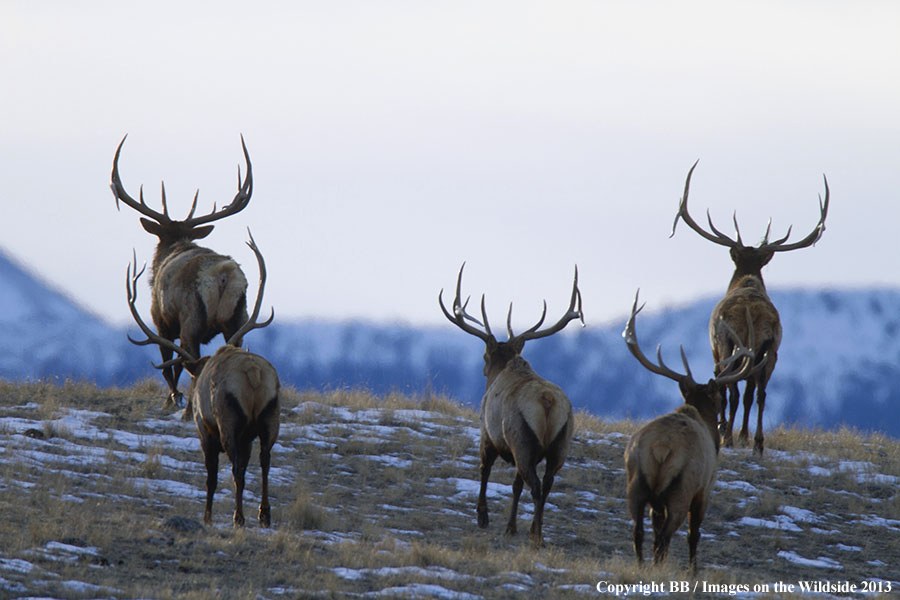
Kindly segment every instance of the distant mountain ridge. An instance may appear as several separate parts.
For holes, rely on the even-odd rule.
[[[769,391],[765,415],[766,428],[779,423],[831,427],[841,423],[900,437],[900,299],[900,288],[849,290],[773,290],[770,294],[782,317],[784,336]],[[483,343],[451,326],[427,327],[360,322],[276,321],[270,327],[251,333],[246,341],[252,350],[266,356],[277,368],[284,383],[301,388],[327,389],[362,386],[380,394],[395,391],[411,394],[437,391],[477,407],[484,389],[482,370]],[[111,326],[45,284],[0,252],[0,326],[7,351],[0,355],[0,377],[12,380],[63,378],[90,380],[100,385],[126,385],[143,378],[158,376],[149,361],[160,361],[156,349],[135,347],[126,340],[126,330]],[[602,417],[645,419],[670,410],[680,403],[676,383],[645,371],[627,351],[621,336],[626,315],[619,322],[575,328],[529,344],[523,353],[539,373],[562,386],[577,407]],[[708,317],[717,298],[705,298],[682,307],[654,309],[651,303],[640,316],[637,325],[640,342],[648,354],[660,343],[667,363],[680,369],[679,346],[683,344],[696,379],[712,371],[707,329]]]

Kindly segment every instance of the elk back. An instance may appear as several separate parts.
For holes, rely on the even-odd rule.
[[[217,414],[226,410],[232,410],[235,403],[249,424],[255,422],[266,407],[277,398],[280,384],[275,368],[263,357],[229,345],[224,345],[210,358],[193,384],[191,393],[194,403],[195,418],[199,424],[203,423],[207,429],[216,429]],[[275,433],[277,436],[277,421]]]
[[[540,377],[523,358],[517,356],[510,361],[489,386],[483,398],[481,410],[482,427],[501,454],[509,454],[511,437],[518,434],[514,429],[518,414],[545,450],[551,444],[572,419],[571,405],[565,393],[556,385]]]
[[[625,463],[629,481],[636,473],[642,473],[650,490],[657,496],[662,493],[678,478],[680,486],[686,489],[703,489],[714,475],[717,464],[717,451],[709,429],[696,409],[688,405],[682,405],[675,412],[664,415],[642,426],[630,439],[625,451]]]
[[[779,313],[769,298],[760,279],[752,275],[747,275],[740,279],[737,283],[715,307],[712,313],[709,325],[710,341],[713,347],[731,347],[732,337],[721,324],[722,319],[728,323],[743,342],[757,348],[761,354],[769,347],[779,348],[782,335]],[[750,340],[746,315],[749,308],[753,326],[754,340]],[[719,356],[719,360],[727,357]]]
[[[177,322],[182,307],[192,306],[195,294],[200,296],[205,313],[206,327],[228,322],[246,298],[247,281],[238,264],[232,259],[205,248],[193,247],[181,252],[173,253],[161,261],[156,271],[153,284],[156,308],[166,323]]]

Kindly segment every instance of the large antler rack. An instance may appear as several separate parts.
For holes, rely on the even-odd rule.
[[[485,307],[485,296],[482,295],[481,304],[482,322],[468,314],[465,309],[470,299],[468,296],[464,303],[461,299],[461,282],[465,261],[461,266],[458,276],[452,315],[447,309],[442,300],[443,288],[439,294],[439,304],[445,316],[465,332],[472,334],[486,342],[492,341],[496,343],[496,339],[491,331]],[[512,302],[507,316],[507,329],[509,336],[508,342],[513,343],[546,337],[560,331],[572,320],[579,319],[584,323],[581,293],[577,286],[578,273],[576,264],[572,294],[568,310],[556,324],[543,330],[539,330],[546,317],[547,305],[545,300],[543,304],[543,311],[541,317],[535,325],[518,335],[514,335],[511,324]],[[479,329],[471,325],[467,321],[483,326],[484,330]]]
[[[193,217],[197,204],[199,189],[195,193],[190,211],[186,219],[180,222],[189,227],[193,227],[221,219],[241,211],[247,206],[252,194],[252,167],[248,151],[241,134],[241,143],[247,167],[246,177],[242,180],[240,166],[238,166],[238,191],[233,200],[219,211],[214,204],[211,213],[197,217]],[[164,182],[161,186],[161,192],[163,212],[161,213],[150,208],[145,202],[143,196],[143,185],[139,191],[139,200],[136,200],[127,193],[121,180],[118,169],[118,161],[123,144],[127,138],[127,134],[123,138],[116,150],[111,177],[111,188],[115,198],[118,210],[120,201],[147,217],[159,223],[169,223],[173,222],[168,212]]]
[[[728,247],[744,247],[741,237],[735,211],[733,219],[736,235],[736,239],[731,238],[716,228],[712,221],[709,210],[707,210],[707,219],[710,231],[706,231],[690,216],[687,205],[691,179],[693,172],[699,161],[698,159],[691,167],[686,178],[684,190],[674,222],[670,237],[674,236],[678,221],[682,220],[692,229],[704,238],[714,243]],[[786,243],[791,234],[792,226],[788,228],[786,235],[779,239],[770,242],[769,237],[771,230],[771,219],[769,220],[763,240],[758,247],[759,250],[776,252],[793,250],[808,247],[815,244],[821,237],[825,229],[825,222],[828,210],[830,193],[827,178],[823,175],[825,187],[825,196],[824,200],[819,195],[820,219],[811,233],[801,240],[791,243]]]
[[[657,348],[657,364],[650,361],[639,347],[635,325],[636,316],[645,306],[638,307],[639,295],[639,289],[636,293],[630,317],[623,332],[623,337],[630,351],[640,363],[651,372],[664,376],[678,382],[692,386],[696,385],[691,372],[683,346],[679,348],[686,374],[681,374],[668,367],[662,359],[661,344]],[[714,380],[718,385],[728,385],[744,379],[761,368],[767,362],[768,355],[754,365],[753,356],[753,350],[744,346],[736,333],[724,320],[723,324],[736,343],[734,351],[730,356],[715,366],[724,368]],[[749,339],[753,338],[752,322],[748,313]]]

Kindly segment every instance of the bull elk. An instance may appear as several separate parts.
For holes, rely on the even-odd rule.
[[[188,392],[189,401],[195,405],[194,419],[199,435],[207,473],[204,523],[211,523],[213,498],[217,485],[219,454],[224,451],[231,462],[235,489],[234,526],[242,526],[245,521],[243,514],[243,489],[253,441],[258,437],[260,442],[261,500],[259,507],[259,521],[265,527],[271,526],[271,513],[268,495],[268,479],[271,451],[279,433],[279,380],[275,368],[264,358],[240,348],[236,342],[251,330],[267,326],[274,317],[274,313],[262,324],[257,321],[262,300],[266,276],[264,260],[251,235],[248,244],[256,255],[260,272],[259,290],[252,314],[212,356],[197,357],[173,342],[155,333],[142,320],[135,305],[137,297],[137,283],[144,270],[138,272],[136,261],[128,267],[126,285],[129,308],[137,324],[147,337],[143,340],[128,339],[138,345],[156,344],[179,356],[167,362],[181,362],[192,377]],[[167,366],[165,362],[155,367],[160,368]]]
[[[628,508],[633,522],[633,543],[637,561],[642,563],[643,525],[645,507],[649,502],[654,538],[653,546],[655,563],[664,560],[673,534],[690,514],[688,541],[690,567],[696,572],[700,527],[705,515],[716,471],[720,442],[717,427],[717,417],[722,401],[722,387],[748,376],[765,364],[767,358],[754,367],[753,351],[736,344],[734,353],[718,364],[715,378],[702,385],[694,381],[683,348],[681,354],[686,374],[675,372],[662,361],[661,349],[657,349],[657,363],[651,362],[640,349],[635,328],[635,319],[639,310],[637,293],[631,314],[623,333],[628,349],[646,369],[677,382],[684,404],[673,412],[650,421],[635,432],[627,444],[624,456],[627,484],[626,492]]]
[[[195,194],[187,219],[179,221],[169,217],[164,184],[161,188],[163,213],[153,210],[144,202],[142,186],[137,201],[127,193],[119,175],[118,160],[127,135],[120,143],[115,154],[111,178],[111,186],[118,210],[120,201],[143,215],[140,221],[145,230],[159,238],[151,270],[151,317],[159,336],[173,342],[177,339],[190,356],[200,356],[200,344],[206,344],[219,333],[239,347],[242,343],[241,336],[234,335],[247,320],[246,279],[238,264],[231,258],[197,245],[194,241],[204,238],[215,228],[211,223],[240,212],[249,203],[252,192],[252,169],[248,152],[242,136],[241,140],[247,167],[246,177],[242,180],[238,167],[238,192],[228,205],[204,215],[194,217],[199,190]],[[177,385],[182,369],[182,362],[169,363],[174,351],[169,344],[159,344],[162,360],[167,366],[161,370],[171,392],[164,405],[178,404],[182,397]],[[190,420],[192,408],[188,400],[185,407],[184,420]]]
[[[524,483],[528,485],[534,502],[534,514],[530,532],[532,546],[543,546],[542,527],[544,506],[556,474],[565,462],[574,424],[570,401],[560,387],[539,376],[521,355],[526,341],[549,336],[561,330],[573,319],[584,320],[581,308],[581,295],[577,285],[577,265],[569,309],[555,325],[539,330],[546,316],[547,306],[545,300],[542,315],[537,324],[516,336],[511,327],[512,303],[507,318],[508,340],[499,343],[491,331],[482,295],[481,310],[484,324],[464,311],[468,302],[461,303],[461,285],[464,262],[459,271],[452,315],[445,307],[440,292],[439,303],[446,318],[465,332],[477,337],[485,343],[484,364],[486,387],[480,410],[480,489],[476,507],[478,527],[486,528],[489,523],[486,500],[487,484],[493,464],[498,456],[516,467],[512,503],[506,530],[508,535],[515,535],[518,504]],[[543,481],[537,477],[537,464],[546,458]],[[467,320],[484,328],[473,327]]]
[[[763,419],[767,384],[774,370],[782,334],[779,313],[767,294],[761,271],[777,252],[784,252],[809,247],[820,239],[824,231],[829,202],[829,186],[825,177],[825,199],[819,198],[820,218],[812,232],[802,239],[791,243],[786,242],[791,234],[790,226],[784,237],[770,242],[771,219],[762,241],[758,246],[745,246],[742,241],[735,213],[733,218],[736,235],[735,240],[715,228],[707,211],[710,232],[705,230],[689,215],[687,203],[691,178],[696,161],[687,176],[683,194],[673,226],[672,237],[679,220],[683,220],[690,228],[709,241],[729,248],[735,270],[724,297],[712,311],[709,323],[709,333],[714,363],[718,365],[724,358],[730,356],[734,348],[733,340],[723,329],[721,323],[727,323],[744,340],[756,349],[755,359],[758,364],[764,354],[768,355],[767,366],[746,379],[744,394],[744,409],[742,426],[739,438],[743,444],[749,441],[749,416],[755,390],[757,407],[757,423],[753,450],[762,456],[764,448]],[[733,446],[732,431],[740,399],[737,381],[728,386],[730,407],[727,417],[724,403],[721,410],[721,428],[725,447]],[[746,323],[742,318],[748,309],[751,315],[756,339],[749,339]]]

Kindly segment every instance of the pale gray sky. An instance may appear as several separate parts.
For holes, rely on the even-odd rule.
[[[155,242],[127,206],[117,213],[108,185],[115,145],[128,133],[119,169],[133,196],[144,183],[147,202],[159,208],[159,180],[165,180],[171,213],[185,216],[196,187],[203,212],[234,197],[243,132],[253,161],[255,188],[249,208],[218,225],[203,243],[242,262],[255,290],[255,263],[243,242],[249,225],[266,258],[270,275],[265,298],[279,317],[362,318],[436,324],[444,321],[435,301],[440,287],[451,293],[460,263],[467,260],[465,291],[486,294],[493,321],[502,323],[507,301],[516,301],[515,323],[531,324],[546,297],[552,319],[568,304],[573,264],[578,262],[587,323],[603,323],[628,311],[636,286],[654,307],[723,291],[732,271],[728,253],[682,226],[668,239],[687,169],[699,157],[690,200],[697,219],[709,208],[717,225],[730,231],[731,212],[736,209],[745,241],[761,238],[769,216],[779,236],[792,224],[798,237],[815,226],[824,172],[832,188],[832,203],[825,235],[817,247],[777,256],[764,272],[768,286],[898,285],[900,194],[900,8],[896,2],[256,2],[32,2],[8,0],[0,6],[0,207],[0,246],[97,313],[116,323],[129,322],[122,280],[133,246],[142,260],[151,260]]]

